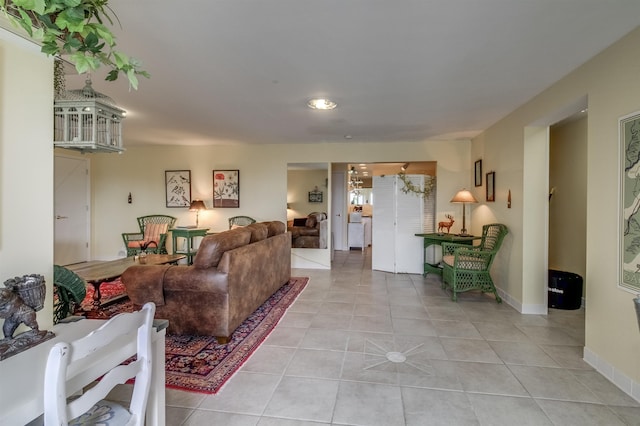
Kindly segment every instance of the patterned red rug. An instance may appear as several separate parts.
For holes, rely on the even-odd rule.
[[[227,344],[223,345],[217,343],[215,337],[204,336],[166,335],[166,387],[185,391],[212,394],[217,393],[231,376],[243,365],[271,332],[283,316],[287,309],[296,299],[308,283],[309,277],[292,277],[288,283],[284,285],[238,327]],[[133,304],[129,300],[104,308],[111,314],[133,310]]]
[[[109,302],[109,301],[126,293],[126,289],[119,278],[109,282],[105,282],[100,285],[100,299],[102,303]],[[81,304],[81,308],[84,310],[90,310],[93,304],[94,286],[90,284],[86,284],[86,295]]]

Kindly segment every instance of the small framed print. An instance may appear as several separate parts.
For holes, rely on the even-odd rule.
[[[167,170],[165,174],[166,202],[166,208],[174,208],[189,207],[191,203],[191,187],[190,170]]]
[[[495,200],[495,172],[490,172],[486,174],[486,201],[489,202],[494,202]]]
[[[308,194],[308,202],[311,203],[322,203],[323,201],[323,193],[322,191],[314,190],[315,191],[310,191]]]
[[[483,186],[482,185],[482,160],[480,159],[475,162],[475,187]]]
[[[239,208],[239,188],[239,170],[213,170],[213,208]]]

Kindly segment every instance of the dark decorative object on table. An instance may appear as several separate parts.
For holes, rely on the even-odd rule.
[[[0,318],[4,319],[3,331],[4,339],[0,340],[0,360],[7,358],[53,337],[53,333],[48,331],[40,330],[36,318],[36,311],[43,309],[46,290],[44,276],[35,274],[5,280],[4,284],[6,288],[0,290]],[[18,326],[23,323],[32,329],[19,334],[14,338],[13,335]]]
[[[443,231],[445,227],[447,230],[447,235],[450,231],[451,227],[455,221],[453,216],[449,214],[448,214],[444,216],[449,220],[447,222],[443,221],[439,222],[438,227],[438,234],[440,235],[444,235]]]

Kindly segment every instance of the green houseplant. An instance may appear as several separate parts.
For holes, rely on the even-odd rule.
[[[125,74],[132,88],[137,89],[139,75],[149,77],[148,73],[140,68],[140,62],[115,49],[116,45],[115,37],[105,23],[112,25],[117,18],[108,5],[108,0],[0,0],[0,10],[12,24],[23,29],[31,38],[40,42],[42,52],[54,56],[68,55],[68,60],[73,63],[80,74],[105,66],[111,68],[105,80],[112,81],[117,79],[120,73]]]

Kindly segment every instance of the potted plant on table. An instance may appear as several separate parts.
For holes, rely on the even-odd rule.
[[[140,62],[115,49],[116,44],[114,35],[105,23],[113,24],[117,17],[108,4],[108,0],[0,0],[0,10],[14,26],[21,28],[33,39],[41,43],[43,53],[56,56],[67,55],[69,61],[73,63],[79,73],[95,70],[102,66],[111,68],[105,80],[115,81],[121,72],[126,76],[131,87],[138,89],[138,76],[150,77],[148,73],[140,68]]]

